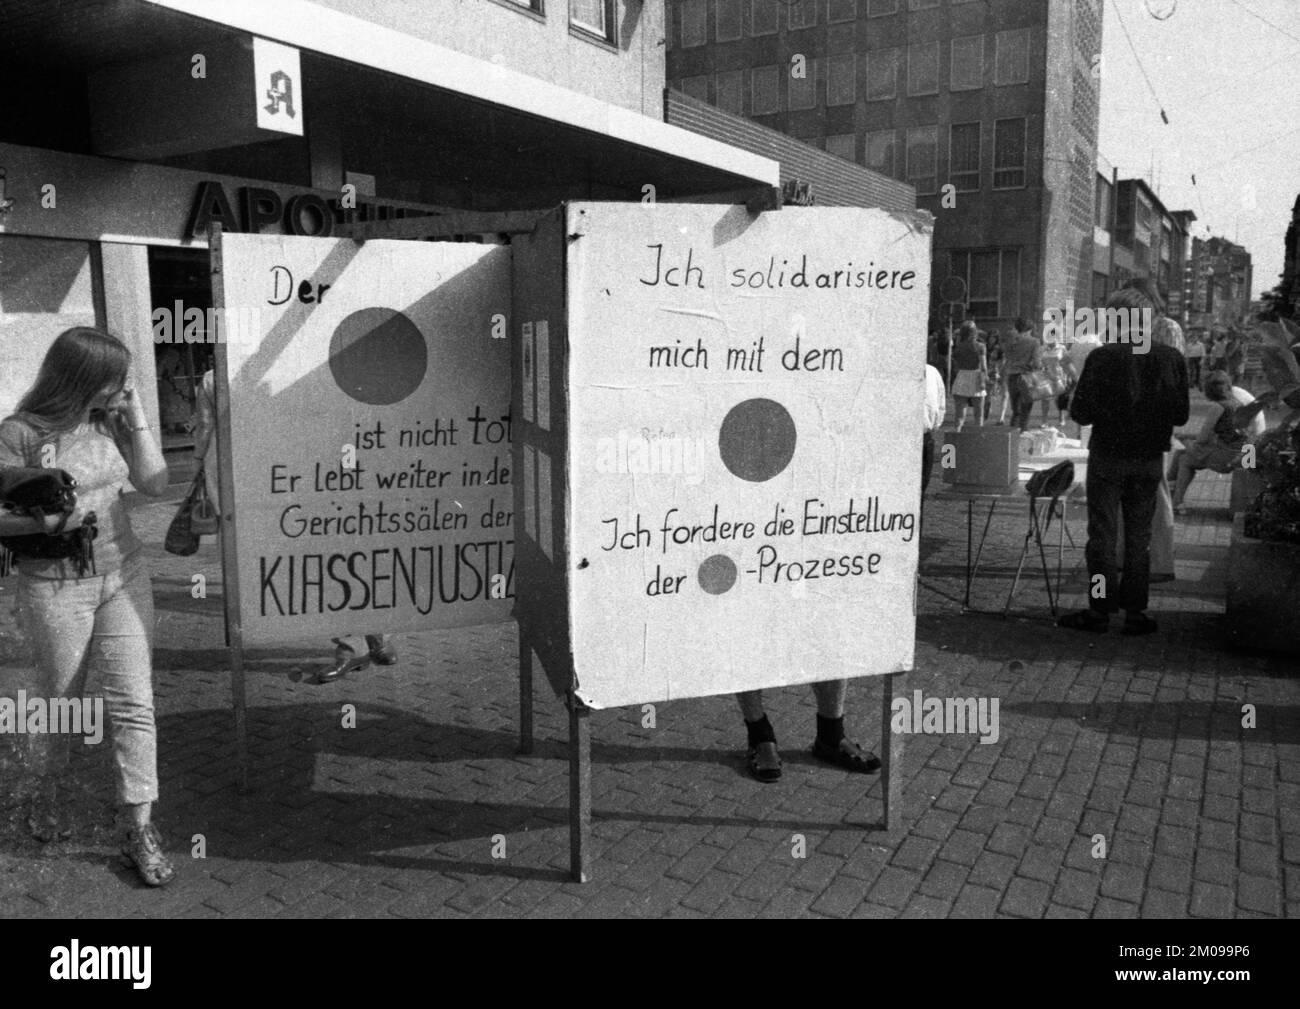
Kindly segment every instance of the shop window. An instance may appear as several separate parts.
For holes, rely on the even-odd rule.
[[[778,13],[777,0],[750,0],[750,36],[759,36],[775,34],[778,29]]]
[[[950,131],[950,162],[949,181],[958,192],[971,192],[980,190],[980,167],[981,123],[952,124]]]
[[[855,100],[855,78],[856,56],[850,53],[828,57],[826,64],[827,68],[827,106],[852,105]]]
[[[707,0],[683,0],[681,7],[681,31],[682,49],[706,45],[707,40]],[[581,0],[589,4],[599,2],[599,0]],[[571,0],[571,3],[576,3],[580,0]]]
[[[918,194],[931,194],[937,191],[937,126],[908,128],[906,136],[906,181],[914,186]]]
[[[777,66],[755,67],[751,73],[751,115],[771,114],[779,111],[779,84],[781,68]]]
[[[825,137],[826,152],[849,161],[856,161],[856,135],[851,134],[833,135]]]
[[[993,189],[1023,188],[1026,183],[1026,118],[999,119],[995,123]]]
[[[796,0],[786,3],[789,30],[813,27],[817,24],[817,9],[821,0]]]
[[[715,37],[718,42],[734,41],[740,39],[742,35],[741,14],[742,0],[715,0]]]
[[[1028,29],[1015,30],[998,32],[996,36],[995,85],[1006,85],[1028,83]]]
[[[829,0],[827,19],[828,23],[834,23],[857,20],[857,0]]]
[[[897,94],[897,82],[901,49],[887,49],[868,53],[867,62],[866,97],[868,101],[894,99]]]
[[[894,129],[867,133],[865,139],[865,167],[890,177],[895,176],[895,149],[896,137]]]
[[[715,77],[716,106],[723,110],[736,115],[743,115],[743,99],[744,95],[743,72],[738,70],[732,72],[718,73]]]
[[[952,39],[951,46],[950,89],[956,91],[977,89],[983,87],[984,39],[981,35]]]
[[[938,90],[939,42],[913,44],[908,46],[908,96],[936,94]]]
[[[677,86],[683,92],[691,97],[705,102],[709,101],[709,75],[704,75],[681,78]]]
[[[788,109],[793,110],[804,110],[816,108],[817,87],[816,89],[818,60],[814,58],[806,61],[803,77],[797,77],[791,74],[789,78],[788,89]]]

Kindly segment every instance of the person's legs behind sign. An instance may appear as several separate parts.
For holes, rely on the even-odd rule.
[[[812,683],[817,705],[817,730],[812,752],[817,759],[856,773],[874,773],[882,767],[879,758],[846,738],[843,723],[847,680],[829,680]],[[764,711],[762,690],[736,693],[746,726],[748,739],[748,765],[751,773],[758,781],[771,782],[781,778],[781,763],[774,730]]]
[[[381,665],[394,665],[397,661],[397,651],[386,635],[367,635],[363,637],[358,635],[345,636],[332,639],[335,646],[334,664],[315,678],[318,683],[332,682],[345,676],[349,673],[367,668],[373,663]]]

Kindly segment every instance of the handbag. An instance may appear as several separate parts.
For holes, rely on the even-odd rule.
[[[198,551],[200,544],[200,537],[192,528],[192,498],[188,494],[180,505],[167,530],[164,541],[164,551],[179,556],[190,556]]]
[[[0,467],[0,503],[22,514],[37,518],[56,513],[71,514],[75,507],[77,481],[66,471],[54,468]]]
[[[192,531],[198,536],[218,534],[220,525],[220,516],[215,504],[208,493],[203,465],[200,465],[189,494],[190,506],[190,523]]]
[[[1045,497],[1054,499],[1062,495],[1073,486],[1075,476],[1073,461],[1066,459],[1045,470],[1035,472],[1026,483],[1026,490],[1031,498]]]
[[[1036,371],[1021,374],[1017,377],[1021,383],[1022,394],[1034,402],[1059,397],[1069,390],[1069,380],[1059,362],[1051,362]]]

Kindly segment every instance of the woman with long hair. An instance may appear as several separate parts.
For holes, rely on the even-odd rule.
[[[956,371],[952,391],[957,414],[957,431],[961,431],[965,422],[968,408],[974,408],[977,423],[983,424],[988,369],[985,346],[976,340],[977,328],[974,322],[968,321],[961,326],[957,343],[952,352],[953,367]]]
[[[150,815],[158,794],[152,672],[153,599],[141,543],[132,530],[124,499],[129,484],[148,496],[161,496],[169,481],[160,446],[149,428],[145,409],[130,383],[130,353],[118,339],[91,327],[76,327],[62,332],[47,352],[36,379],[14,413],[0,422],[0,466],[61,468],[76,480],[77,506],[64,527],[76,530],[93,511],[98,531],[90,561],[49,550],[15,551],[18,572],[17,601],[20,618],[34,650],[35,670],[27,694],[52,699],[81,697],[92,677],[98,680],[111,726],[117,801],[125,813],[126,838],[122,849],[146,884],[159,887],[175,876]],[[67,735],[27,737],[38,781],[29,824],[41,839],[60,836],[61,808],[57,795],[58,777],[69,757]],[[54,522],[0,513],[0,535],[13,536],[54,531]]]

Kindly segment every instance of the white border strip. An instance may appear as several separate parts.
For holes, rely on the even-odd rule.
[[[727,172],[765,185],[779,186],[779,163],[666,123],[445,47],[303,0],[145,0],[150,4],[229,26],[247,33],[361,64],[358,54],[368,54],[364,65],[447,90]]]

